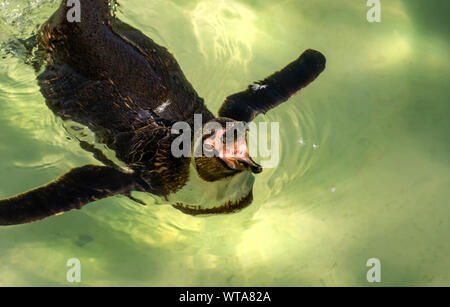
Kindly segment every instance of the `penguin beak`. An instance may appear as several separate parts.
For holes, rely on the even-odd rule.
[[[241,161],[238,162],[246,164],[248,167],[252,172],[252,173],[257,174],[261,173],[263,170],[262,166],[258,164],[249,156]]]
[[[257,163],[249,156],[244,156],[246,157],[238,157],[240,158],[232,157],[222,157],[221,159],[226,163],[229,168],[236,170],[250,170],[252,173],[257,174],[261,173],[263,170],[262,166]]]
[[[247,144],[247,135],[243,138],[239,139],[235,141],[233,148],[224,148],[221,157],[222,161],[226,163],[229,168],[237,170],[249,170],[255,174],[260,174],[263,170],[262,166],[255,162],[250,156]]]
[[[217,154],[216,157],[220,159],[228,168],[233,170],[244,171],[248,170],[255,174],[260,174],[263,170],[262,166],[257,163],[250,157],[247,140],[248,138],[248,127],[244,134],[234,138],[234,143],[227,147],[225,133],[228,131],[225,129],[219,130],[212,136],[205,139],[203,145],[205,150],[208,146],[210,152],[212,149]],[[230,131],[234,134],[234,129]]]

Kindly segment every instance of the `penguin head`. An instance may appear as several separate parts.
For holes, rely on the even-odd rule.
[[[262,172],[263,168],[250,157],[247,138],[249,129],[246,123],[226,118],[217,118],[203,125],[203,135],[200,142],[196,147],[196,153],[202,153],[196,155],[195,164],[198,173],[201,178],[207,181],[214,181],[233,176],[239,173],[247,171],[257,175]]]

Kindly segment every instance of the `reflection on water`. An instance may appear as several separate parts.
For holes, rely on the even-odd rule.
[[[203,0],[122,0],[118,13],[120,17],[170,49],[176,56],[186,74],[212,111],[216,111],[225,97],[283,67],[307,48],[318,49],[328,57],[328,68],[320,78],[292,100],[256,121],[280,121],[280,165],[258,176],[255,186],[255,203],[238,214],[203,218],[187,216],[170,207],[157,205],[142,207],[121,196],[103,200],[82,210],[33,224],[0,229],[0,285],[65,285],[66,261],[70,258],[80,258],[83,270],[82,283],[88,285],[229,285],[233,286],[308,285],[366,285],[367,259],[376,257],[382,261],[382,285],[450,285],[449,237],[449,113],[448,94],[449,62],[448,25],[442,13],[448,4],[437,0],[442,9],[437,11],[422,1],[393,0],[382,4],[382,23],[367,24],[365,1],[327,1],[287,0],[283,1]],[[0,197],[8,197],[46,183],[74,167],[97,161],[83,150],[46,107],[37,87],[33,70],[20,60],[27,54],[21,42],[33,34],[58,5],[59,1],[0,0],[0,170]],[[145,195],[146,202],[154,204],[151,196]]]

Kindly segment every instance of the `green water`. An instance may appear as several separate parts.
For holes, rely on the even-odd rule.
[[[32,224],[0,229],[0,285],[71,285],[66,280],[68,258],[79,258],[82,264],[82,285],[211,286],[368,286],[366,260],[377,257],[382,263],[382,286],[450,285],[450,226],[449,187],[450,183],[449,24],[447,17],[450,5],[443,1],[382,0],[382,23],[366,22],[366,0],[328,1],[292,0],[122,0],[118,16],[172,51],[186,74],[212,111],[216,112],[225,97],[283,67],[307,48],[319,49],[328,59],[327,69],[320,78],[292,100],[257,120],[280,122],[280,165],[257,176],[254,204],[238,214],[208,217],[190,217],[168,206],[139,206],[123,197],[102,200],[82,210]],[[46,107],[37,87],[33,70],[23,63],[24,54],[17,39],[26,39],[55,10],[59,0],[0,0],[0,122],[0,198],[8,197],[47,183],[74,167],[98,162],[81,148]]]

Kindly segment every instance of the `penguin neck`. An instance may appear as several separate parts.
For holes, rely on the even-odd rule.
[[[209,182],[213,182],[231,177],[239,173],[240,171],[227,168],[217,157],[198,157],[193,159],[194,161],[195,168],[197,172],[199,177],[205,181]]]

